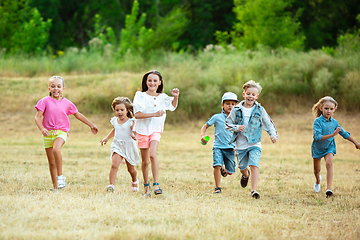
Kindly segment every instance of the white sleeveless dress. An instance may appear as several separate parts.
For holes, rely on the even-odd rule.
[[[135,120],[135,118],[128,119],[125,123],[121,124],[118,123],[117,118],[118,117],[113,117],[110,121],[111,123],[114,127],[115,131],[114,138],[111,145],[110,149],[111,153],[110,158],[112,161],[112,157],[114,153],[116,153],[124,158],[129,163],[134,166],[134,165],[138,165],[140,164],[140,160],[139,153],[136,142],[135,140],[131,138],[130,134],[132,134],[131,127],[133,123]]]

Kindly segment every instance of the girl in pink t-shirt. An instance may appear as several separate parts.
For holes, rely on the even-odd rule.
[[[43,98],[39,100],[35,107],[37,111],[35,118],[35,122],[43,136],[43,146],[45,149],[48,160],[50,173],[53,185],[53,191],[58,191],[66,186],[65,182],[65,178],[62,173],[62,161],[61,148],[66,142],[70,128],[70,124],[68,115],[73,114],[78,119],[90,127],[94,135],[98,132],[98,128],[83,115],[79,112],[73,103],[62,96],[62,92],[65,90],[65,86],[63,78],[59,76],[54,76],[49,79],[49,96]]]
[[[169,97],[167,94],[163,93],[163,80],[161,75],[157,70],[147,72],[143,77],[142,82],[142,87],[141,91],[136,92],[133,103],[134,105],[134,115],[137,120],[135,121],[134,129],[137,133],[138,145],[140,149],[142,161],[141,166],[143,175],[145,195],[150,197],[150,186],[148,174],[150,160],[151,162],[151,168],[153,176],[154,195],[162,194],[162,189],[160,189],[158,180],[159,176],[159,165],[156,154],[161,135],[163,131],[166,114],[166,110],[174,111],[177,107],[179,94],[179,89],[175,88],[169,91],[173,97]]]

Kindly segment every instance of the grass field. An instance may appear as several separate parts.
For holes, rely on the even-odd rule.
[[[101,129],[95,137],[87,127],[71,116],[71,140],[62,149],[64,174],[67,178],[67,187],[58,194],[54,194],[49,190],[52,186],[45,152],[42,148],[41,134],[34,122],[35,111],[32,101],[40,95],[31,95],[27,89],[23,94],[9,87],[2,90],[1,103],[0,170],[0,239],[286,239],[360,239],[360,151],[355,149],[354,145],[338,136],[336,138],[338,154],[334,157],[334,174],[333,189],[335,196],[329,199],[325,198],[326,169],[323,161],[322,170],[323,181],[319,195],[313,192],[314,176],[310,151],[313,118],[309,109],[304,108],[300,113],[272,115],[279,132],[279,141],[273,145],[267,134],[263,133],[263,149],[260,164],[259,190],[262,199],[257,200],[250,198],[250,188],[241,189],[239,169],[235,175],[222,178],[223,194],[213,195],[214,183],[212,171],[212,156],[211,143],[203,147],[200,143],[200,128],[207,119],[174,125],[166,125],[158,151],[160,166],[160,184],[164,192],[162,196],[142,197],[142,190],[138,193],[131,193],[130,177],[123,165],[118,172],[116,191],[113,195],[106,192],[110,167],[109,145],[101,147],[99,142],[111,129],[110,121],[111,114],[85,115]],[[340,111],[334,116],[340,123],[356,140],[360,142],[359,114],[351,115]],[[137,167],[139,179],[142,184],[141,168]],[[210,128],[208,132],[212,141],[214,128]],[[36,88],[37,84],[28,87]]]

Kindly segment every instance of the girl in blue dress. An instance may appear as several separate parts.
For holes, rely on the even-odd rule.
[[[322,178],[320,174],[321,166],[321,158],[325,159],[327,171],[327,184],[326,197],[330,197],[334,194],[331,190],[331,186],[333,178],[333,157],[336,153],[336,147],[334,137],[339,133],[343,138],[348,140],[353,143],[357,149],[360,149],[360,144],[351,137],[350,133],[346,132],[332,116],[337,108],[338,104],[332,97],[327,96],[322,98],[314,105],[312,109],[313,113],[316,118],[313,125],[313,141],[311,147],[312,156],[313,158],[314,172],[316,180],[314,184],[314,190],[316,193],[320,191],[320,184]]]

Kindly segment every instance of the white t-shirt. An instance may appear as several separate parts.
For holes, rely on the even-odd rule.
[[[134,98],[133,103],[134,114],[138,112],[147,113],[154,113],[160,110],[166,111],[167,110],[173,111],[177,108],[172,105],[173,97],[169,97],[166,93],[161,93],[157,96],[153,96],[149,95],[145,92],[137,91]],[[166,112],[163,116],[159,117],[153,117],[149,118],[137,119],[134,126],[134,130],[139,134],[148,136],[155,132],[159,132],[162,133],[164,128],[164,124],[166,116]]]
[[[260,142],[249,144],[246,137],[244,136],[242,132],[239,132],[239,134],[236,139],[236,149],[242,150],[255,146],[261,148],[261,142]],[[243,125],[245,125],[245,129],[247,127],[251,114],[254,109],[255,105],[251,108],[247,108],[242,105],[241,104],[242,113],[243,111],[244,120]]]

